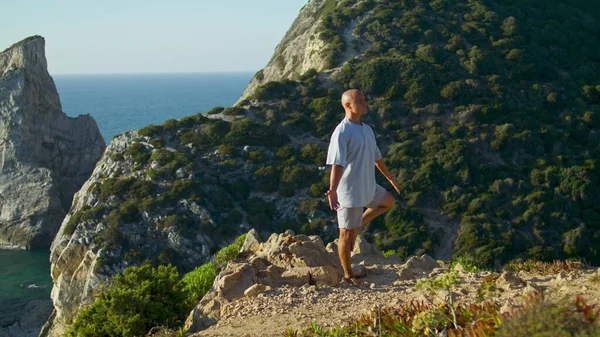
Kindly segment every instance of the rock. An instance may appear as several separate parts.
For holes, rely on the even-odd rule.
[[[303,286],[314,287],[323,285],[332,286],[336,285],[340,282],[342,275],[335,262],[326,250],[321,240],[303,235],[292,235],[288,233],[274,234],[267,241],[260,244],[260,248],[250,253],[245,262],[230,262],[226,268],[220,272],[214,282],[213,288],[207,293],[200,303],[192,313],[196,317],[188,317],[189,326],[200,326],[206,321],[206,317],[217,318],[221,316],[226,304],[230,303],[243,296],[250,297],[256,297],[273,287]],[[294,298],[298,294],[290,293],[288,299]]]
[[[453,270],[460,273],[465,273],[464,267],[459,263],[455,263],[457,264],[455,265]]]
[[[500,275],[500,276],[496,281],[496,287],[506,289],[514,289],[521,288],[526,286],[526,282],[514,274],[510,272],[505,272]]]
[[[352,255],[370,255],[383,256],[381,252],[380,252],[372,245],[361,236],[363,235],[358,235],[356,239],[356,241]]]
[[[363,277],[367,275],[367,269],[364,265],[360,264],[358,265],[353,265],[352,269],[354,276],[358,278]]]
[[[231,301],[244,295],[244,291],[254,284],[254,280],[256,277],[256,270],[246,263],[230,263],[223,273],[220,274],[218,279],[216,279],[214,285],[219,295]]]
[[[566,280],[567,276],[562,270],[561,272],[559,272],[554,280],[554,281],[558,283],[562,282]]]
[[[440,267],[436,260],[431,257],[427,255],[418,256],[413,256],[408,259],[406,263],[401,266],[398,272],[398,279],[402,281],[405,280],[417,279],[421,278],[426,277],[435,269]]]
[[[17,43],[0,54],[0,159],[0,245],[14,246],[27,249],[47,249],[58,231],[62,221],[73,200],[74,195],[88,178],[105,150],[105,142],[94,119],[89,115],[81,115],[76,118],[69,117],[63,112],[56,87],[47,70],[44,39],[38,35]]]
[[[12,309],[10,311],[4,310],[0,305],[0,336],[14,337],[37,337],[44,324],[53,311],[52,301],[48,300],[33,300],[31,301],[23,299],[24,300],[10,300],[2,302]]]
[[[260,245],[261,241],[257,231],[255,229],[251,229],[247,234],[243,244],[241,248],[240,249],[240,253],[249,253],[254,252],[260,248]]]
[[[351,257],[352,263],[359,263],[371,258],[384,258],[384,255],[380,252],[372,245],[360,235],[358,235],[355,244],[354,249],[351,253]],[[334,240],[336,241],[331,242],[327,245],[326,249],[334,258],[338,259],[339,264],[338,249],[339,239]]]
[[[526,286],[523,292],[524,295],[528,295],[532,293],[536,293],[541,290],[541,288],[529,282],[526,282]]]
[[[267,287],[265,285],[259,284],[255,284],[244,291],[244,296],[247,297],[255,297],[264,292],[267,291]]]
[[[326,251],[332,254],[337,254],[337,250],[338,248],[337,244],[338,240],[337,239],[333,242],[328,243],[326,247]]]
[[[272,58],[265,68],[255,75],[236,104],[249,98],[255,92],[257,88],[271,81],[279,81],[289,79],[297,79],[306,72],[312,69],[320,72],[338,64],[331,65],[327,62],[327,58],[320,51],[327,47],[327,43],[320,38],[318,29],[320,20],[318,13],[322,11],[322,7],[329,2],[321,0],[310,0],[302,9],[285,36],[275,49],[274,55],[279,56]],[[351,26],[348,33],[342,35],[347,45],[353,45],[352,31],[355,27]],[[339,64],[348,59],[357,55],[361,52],[351,48],[349,54],[342,59]]]
[[[503,314],[509,313],[513,310],[511,306],[507,303],[505,303],[500,309],[500,313]]]

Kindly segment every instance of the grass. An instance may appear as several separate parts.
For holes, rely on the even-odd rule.
[[[599,314],[597,306],[589,305],[579,296],[573,302],[559,303],[549,302],[539,295],[532,295],[526,303],[525,307],[509,313],[500,314],[500,305],[488,302],[482,304],[456,305],[458,327],[453,327],[448,318],[450,313],[448,305],[438,306],[417,301],[412,301],[400,307],[390,307],[373,310],[345,326],[327,329],[314,322],[308,327],[300,332],[289,328],[283,335],[287,337],[314,337],[389,336],[415,337],[419,336],[437,336],[443,333],[449,337],[536,336],[575,336],[588,337],[600,335]]]
[[[567,261],[556,260],[552,262],[546,262],[529,260],[522,262],[511,262],[506,265],[504,269],[507,271],[514,272],[524,271],[541,275],[548,275],[557,274],[561,272],[567,273],[588,268],[590,267],[585,263],[579,260],[565,260]]]

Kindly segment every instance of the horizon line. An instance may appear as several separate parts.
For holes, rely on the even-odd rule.
[[[53,76],[64,76],[87,75],[158,75],[165,74],[163,75],[174,74],[234,74],[238,74],[247,73],[252,74],[257,72],[255,71],[250,70],[246,71],[202,71],[180,72],[125,72],[103,73],[58,73],[48,72]]]

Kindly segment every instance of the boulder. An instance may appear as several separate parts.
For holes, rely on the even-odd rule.
[[[259,236],[257,231],[255,229],[251,229],[247,234],[243,244],[242,245],[240,249],[240,253],[242,254],[251,253],[255,252],[260,246],[261,240]]]
[[[269,287],[294,286],[316,286],[320,285],[335,286],[341,281],[342,274],[337,262],[327,251],[321,239],[315,236],[295,235],[291,231],[281,234],[273,234],[266,242],[258,243],[252,243],[255,247],[246,251],[249,255],[244,261],[232,262],[217,276],[211,289],[191,313],[186,322],[189,334],[204,328],[220,316],[225,303],[233,302],[242,297],[252,297],[266,291]]]
[[[63,112],[58,93],[53,80],[47,70],[44,39],[38,35],[15,44],[0,54],[0,246],[12,246],[27,249],[48,249],[72,203],[73,197],[92,173],[106,146],[95,120],[89,115],[81,115],[75,118],[68,116]]]
[[[441,268],[437,261],[431,257],[427,255],[423,255],[421,256],[413,256],[406,261],[400,268],[398,272],[398,278],[400,281],[423,278],[428,276],[433,270],[437,268]]]
[[[511,272],[505,272],[500,275],[500,276],[496,281],[496,287],[504,289],[516,289],[521,288],[526,286],[526,282],[524,281],[513,273]]]

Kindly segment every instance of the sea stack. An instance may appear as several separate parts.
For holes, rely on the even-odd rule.
[[[55,84],[47,70],[44,39],[39,36],[33,36],[15,44],[0,54],[0,245],[28,249],[41,249],[49,247],[62,221],[70,207],[74,195],[90,175],[105,149],[105,142],[94,119],[89,115],[81,115],[76,118],[69,117],[63,112]]]

